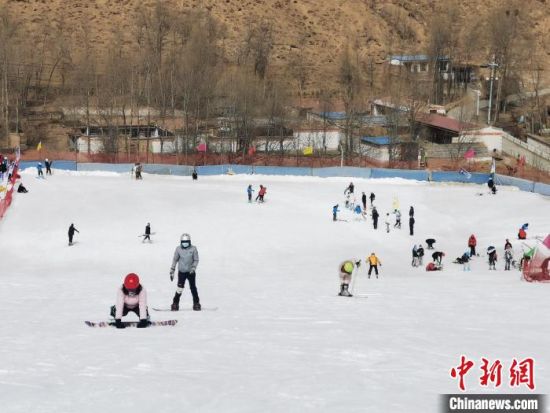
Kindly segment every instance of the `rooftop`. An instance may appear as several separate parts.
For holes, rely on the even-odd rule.
[[[477,125],[470,123],[461,121],[457,119],[437,114],[419,114],[416,120],[417,123],[436,128],[450,131],[454,132],[459,133],[466,130],[477,129],[478,127]]]

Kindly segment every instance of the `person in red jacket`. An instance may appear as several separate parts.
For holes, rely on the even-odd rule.
[[[475,248],[477,244],[476,236],[473,234],[469,237],[468,244],[469,249],[470,247],[470,257],[476,256],[476,252]]]
[[[260,189],[257,196],[256,201],[263,202],[264,202],[264,197],[267,190],[266,186],[260,185]]]

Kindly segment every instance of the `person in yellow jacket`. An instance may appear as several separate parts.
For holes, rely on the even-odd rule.
[[[349,286],[352,276],[352,274],[355,268],[359,268],[360,264],[360,260],[355,261],[351,259],[344,261],[340,264],[339,269],[339,274],[341,282],[341,289],[339,295],[342,296],[350,297],[353,295],[349,291]]]
[[[367,260],[369,264],[368,278],[370,279],[371,273],[374,268],[376,276],[377,280],[378,278],[378,265],[382,266],[382,264],[378,257],[376,256],[374,252],[372,252],[370,256],[369,256]]]

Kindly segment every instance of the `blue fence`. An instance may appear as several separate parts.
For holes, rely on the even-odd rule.
[[[230,173],[242,174],[282,175],[301,176],[334,177],[381,178],[400,178],[419,181],[452,182],[480,184],[486,184],[491,174],[479,173],[471,173],[469,177],[458,172],[446,171],[435,171],[371,168],[349,167],[331,167],[319,168],[237,165],[225,164],[220,165],[196,166],[199,175],[204,176],[222,175]],[[130,163],[126,164],[94,163],[77,163],[73,161],[54,161],[53,168],[58,169],[76,171],[106,171],[122,173],[129,173],[134,165]],[[550,197],[550,185],[498,174],[496,174],[496,183],[502,185],[515,186],[523,191],[534,192]],[[195,167],[183,165],[148,164],[143,164],[143,171],[152,174],[190,176]],[[20,169],[24,169],[37,166],[37,161],[20,161]]]

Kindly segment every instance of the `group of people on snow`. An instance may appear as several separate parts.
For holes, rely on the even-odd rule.
[[[352,297],[353,295],[349,288],[350,283],[352,279],[353,273],[361,267],[361,259],[349,259],[342,262],[339,267],[339,275],[341,283],[339,295],[341,296]],[[367,257],[365,261],[369,266],[368,275],[369,280],[374,269],[377,280],[379,273],[377,268],[383,264],[373,251],[370,256]]]
[[[257,195],[255,199],[255,201],[261,203],[265,202],[264,198],[267,191],[267,187],[260,185],[260,188]],[[248,202],[252,204],[252,198],[255,191],[250,183],[247,188],[247,192]]]

